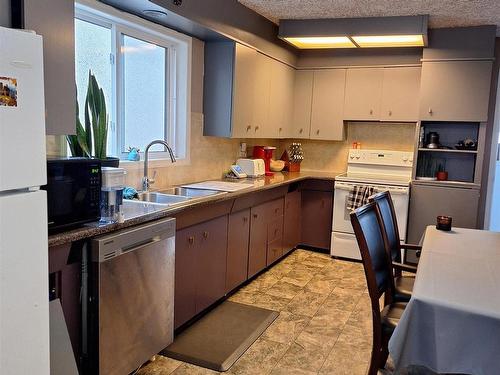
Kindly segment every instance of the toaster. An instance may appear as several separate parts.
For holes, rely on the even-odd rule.
[[[249,177],[259,177],[265,175],[265,165],[263,159],[258,159],[242,158],[238,159],[236,164],[240,166],[244,173]]]

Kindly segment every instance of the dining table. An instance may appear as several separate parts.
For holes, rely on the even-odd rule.
[[[439,373],[482,375],[500,374],[500,232],[460,228],[454,228],[450,231],[437,230],[435,226],[428,226],[425,232],[412,295],[389,342],[389,351],[394,362],[396,370],[412,365],[424,366]]]

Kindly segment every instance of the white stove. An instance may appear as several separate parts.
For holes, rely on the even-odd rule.
[[[413,152],[408,152],[384,150],[360,150],[354,149],[349,151],[347,172],[335,178],[335,184],[333,218],[331,248],[331,256],[356,260],[361,260],[360,253],[350,221],[350,212],[347,208],[347,199],[350,191],[356,186],[372,186],[377,191],[390,191],[395,208],[401,240],[405,242],[408,216],[409,196],[409,187],[411,179],[413,160]]]

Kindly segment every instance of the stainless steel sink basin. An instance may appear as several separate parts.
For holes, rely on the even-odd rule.
[[[139,200],[142,201],[151,202],[166,205],[171,205],[181,203],[186,201],[190,199],[189,197],[185,196],[176,195],[160,193],[156,192],[143,192],[139,194]]]
[[[142,216],[160,211],[165,209],[165,205],[157,204],[157,203],[142,201],[134,200],[130,200],[124,199],[122,208],[125,220],[127,220]]]
[[[203,189],[199,189],[179,187],[174,187],[167,189],[160,192],[164,194],[186,197],[191,198],[199,198],[213,195],[217,194],[221,194],[225,192],[215,190]]]

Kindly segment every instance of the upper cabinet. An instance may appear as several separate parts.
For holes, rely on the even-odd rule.
[[[74,0],[17,0],[11,2],[13,15],[12,22],[13,27],[33,30],[43,37],[44,59],[45,101],[46,111],[46,133],[52,135],[75,134],[76,128],[75,118],[76,108],[75,59],[74,26]]]
[[[399,67],[395,68],[383,68],[383,77],[382,98],[380,110],[380,121],[418,121],[419,107],[419,93],[420,87],[421,67]]]
[[[418,104],[421,67],[398,67],[396,68],[355,68],[347,70],[344,116],[344,120],[365,121],[418,121]]]
[[[254,90],[255,84],[255,80],[257,75],[256,58],[257,52],[250,48],[237,44],[234,51],[234,72],[232,85],[229,89],[227,100],[231,100],[230,96],[232,92],[232,109],[229,113],[229,121],[232,122],[232,134],[227,134],[236,138],[252,137],[254,131],[253,120],[253,115],[255,104],[255,94]]]
[[[271,77],[272,59],[256,51],[254,57],[255,72],[256,72],[253,84],[253,93],[254,97],[253,104],[253,113],[251,125],[253,133],[249,137],[258,138],[267,138],[273,135],[272,126],[269,121],[270,92],[271,82]],[[235,109],[232,114],[234,118],[239,115]]]
[[[291,130],[289,134],[291,138],[309,138],[311,122],[311,110],[313,90],[314,71],[296,71],[294,90],[293,109],[293,117]]]
[[[487,121],[492,69],[492,61],[479,60],[475,61],[432,61],[424,62],[422,68],[420,99],[420,119],[438,121],[475,121],[480,122]]]
[[[346,71],[345,69],[334,69],[332,70],[318,70],[314,72],[312,103],[311,120],[310,139],[335,140],[344,140],[344,124],[343,120]]]
[[[344,113],[344,120],[362,121],[379,120],[380,118],[381,97],[383,84],[384,72],[382,68],[356,68],[347,70],[346,81]]]
[[[281,63],[272,59],[270,90],[269,119],[269,138],[285,138],[290,136],[292,120],[295,77],[295,69],[287,65]]]
[[[294,69],[267,56],[249,47],[233,42],[207,42],[205,46],[204,117],[204,135],[238,138],[272,138],[285,137],[290,123],[294,74]]]

